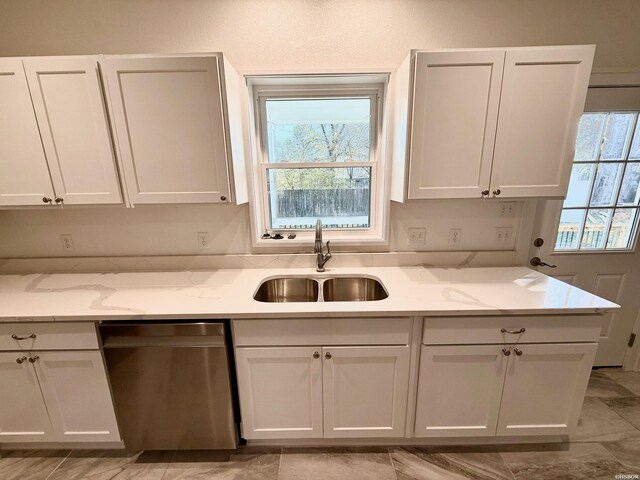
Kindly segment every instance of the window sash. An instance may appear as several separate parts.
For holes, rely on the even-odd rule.
[[[260,206],[261,222],[262,228],[274,232],[285,232],[291,229],[274,228],[271,224],[271,217],[268,184],[268,170],[273,169],[345,168],[365,167],[371,168],[369,216],[369,228],[325,228],[329,230],[339,232],[347,237],[351,236],[356,237],[364,233],[370,234],[379,230],[382,219],[380,208],[381,196],[379,178],[380,153],[379,149],[382,126],[380,111],[380,105],[382,86],[363,85],[358,87],[334,85],[327,85],[320,88],[310,88],[306,86],[256,88],[254,95],[258,104],[257,115],[258,150]],[[269,150],[267,126],[266,101],[279,99],[294,100],[368,98],[370,99],[370,134],[369,161],[321,162],[286,162],[270,163],[268,154]],[[307,229],[295,229],[296,232],[310,232],[313,228]]]

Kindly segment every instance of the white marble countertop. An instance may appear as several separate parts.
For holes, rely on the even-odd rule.
[[[466,268],[393,267],[378,268],[329,268],[323,275],[308,268],[274,269],[228,269],[201,271],[118,273],[0,275],[0,321],[54,321],[120,319],[199,318],[262,318],[311,316],[322,317],[361,316],[419,316],[517,314],[599,313],[616,310],[618,305],[540,273],[524,267]],[[389,292],[388,299],[368,302],[332,302],[266,303],[255,301],[252,296],[263,279],[282,275],[323,277],[362,275],[377,277]]]

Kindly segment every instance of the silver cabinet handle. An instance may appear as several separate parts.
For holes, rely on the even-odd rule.
[[[520,350],[516,348],[514,348],[514,351],[517,356],[522,356],[523,352]]]
[[[26,359],[27,361],[27,357],[25,356],[21,356],[23,357],[20,357],[16,359],[16,363],[21,364],[23,364]]]
[[[526,328],[520,328],[519,330],[511,329],[501,328],[501,333],[517,334],[521,334],[526,332]]]
[[[36,338],[36,334],[33,333],[29,335],[22,337],[15,334],[12,334],[11,337],[12,339],[17,340],[21,340],[34,339]]]
[[[501,190],[499,189],[497,189],[493,191],[493,193],[495,196],[499,196],[501,194]]]
[[[489,190],[483,190],[481,193],[482,196],[488,196],[490,192]]]
[[[332,357],[331,353],[329,352],[328,351],[325,355],[325,359],[331,359]]]
[[[55,200],[56,204],[60,204],[64,202],[63,198],[59,197],[56,197]]]
[[[320,356],[319,352],[316,351],[315,353],[314,351],[313,358],[318,359]]]
[[[34,363],[40,358],[38,355],[34,355],[29,357],[28,361],[33,364]]]
[[[43,197],[42,199],[43,203],[47,203],[51,204],[52,203],[52,199],[48,197]]]
[[[505,356],[509,356],[511,353],[511,351],[505,348],[503,348],[502,351],[504,355]]]

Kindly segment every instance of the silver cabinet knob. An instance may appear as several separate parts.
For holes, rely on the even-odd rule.
[[[22,341],[20,340],[34,339],[36,338],[36,334],[33,333],[27,336],[19,336],[15,334],[12,334],[11,337],[12,339]]]
[[[226,201],[227,199],[227,197],[225,196],[221,196],[220,199],[222,201]]]
[[[33,364],[34,363],[40,358],[38,355],[34,355],[29,357],[28,361]]]
[[[23,357],[20,357],[16,359],[16,363],[21,364],[23,364],[26,359],[27,361],[27,357],[25,356],[21,356]]]
[[[502,351],[504,355],[504,356],[508,356],[512,353],[511,352],[509,349],[505,348],[503,348]]]
[[[514,351],[517,356],[522,356],[523,352],[520,350],[516,348],[514,348]]]
[[[320,356],[319,352],[316,351],[315,353],[314,351],[313,358],[318,359]]]
[[[47,203],[51,204],[52,203],[52,199],[48,197],[43,197],[42,199],[43,203]]]
[[[489,190],[484,190],[481,192],[482,196],[488,196],[490,192]]]
[[[56,203],[59,204],[63,203],[64,202],[63,198],[59,197],[56,197],[55,200]]]
[[[331,353],[329,352],[328,351],[325,355],[325,359],[331,359],[332,357]]]
[[[499,196],[501,194],[501,190],[499,189],[497,189],[493,191],[493,193],[495,196]]]

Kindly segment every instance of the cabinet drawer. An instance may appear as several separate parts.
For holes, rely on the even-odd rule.
[[[26,322],[24,323],[6,323],[0,324],[0,350],[32,350],[85,349],[99,349],[96,329],[93,323],[76,322],[66,323],[48,323]]]
[[[518,343],[593,342],[598,341],[603,323],[603,317],[599,315],[568,315],[566,316],[519,316],[455,317],[425,317],[422,343],[426,345],[483,344]],[[515,333],[503,332],[502,328],[513,332],[523,332]]]
[[[411,323],[409,318],[335,318],[327,319],[323,318],[303,319],[261,319],[233,320],[234,342],[235,346],[271,346],[336,345],[405,345],[409,343],[409,339]]]

